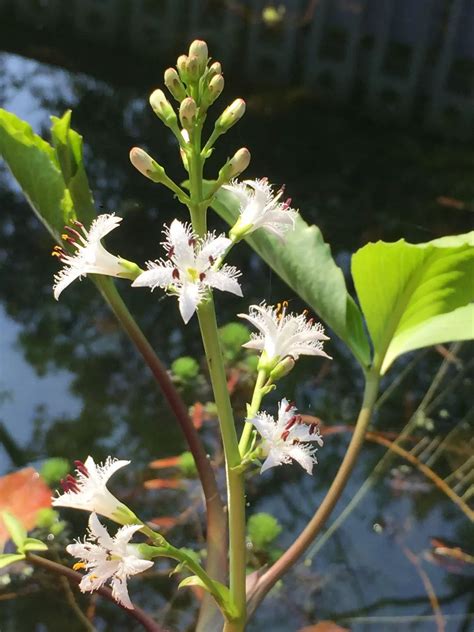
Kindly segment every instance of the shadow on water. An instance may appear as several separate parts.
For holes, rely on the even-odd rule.
[[[55,455],[73,459],[92,453],[98,458],[111,454],[134,460],[134,470],[124,486],[149,517],[184,509],[189,500],[182,491],[144,492],[141,483],[149,460],[178,453],[183,449],[182,438],[146,370],[88,280],[67,289],[57,304],[52,297],[51,282],[58,263],[48,255],[52,244],[4,169],[0,173],[1,352],[0,387],[1,472]],[[219,147],[211,163],[211,171],[239,146],[248,145],[253,155],[248,177],[268,176],[273,183],[283,183],[306,219],[319,224],[339,263],[349,275],[350,254],[371,239],[426,241],[440,235],[469,231],[472,221],[474,155],[470,146],[417,133],[417,128],[378,125],[356,109],[325,108],[300,91],[250,88],[239,76],[240,95],[248,99],[248,114]],[[436,490],[394,465],[357,507],[314,562],[310,557],[287,576],[284,589],[269,597],[248,629],[296,630],[319,619],[334,619],[356,631],[402,629],[425,631],[435,629],[433,613],[420,576],[402,552],[400,543],[421,555],[434,536],[465,543],[470,536],[465,517]],[[136,143],[150,151],[177,179],[181,179],[174,142],[148,109],[149,76],[114,80],[113,71],[102,76],[62,69],[52,41],[49,53],[54,65],[6,52],[0,54],[0,105],[30,121],[38,133],[48,128],[48,116],[73,108],[73,126],[84,136],[89,177],[99,208],[124,216],[123,229],[110,236],[110,249],[138,262],[159,256],[160,227],[181,211],[167,193],[135,173],[128,161],[128,149]],[[277,516],[284,528],[278,544],[284,547],[293,541],[320,501],[338,465],[347,437],[328,437],[314,479],[287,468],[249,483],[248,512],[269,511]],[[354,422],[362,380],[358,369],[337,340],[330,341],[333,360],[323,380],[313,362],[305,361],[285,381],[285,395],[296,400],[301,411],[312,413],[331,424]],[[184,353],[203,360],[194,320],[185,329],[178,320],[175,301],[123,286],[123,293],[134,314],[167,364]],[[17,600],[4,599],[0,614],[1,630],[81,630],[56,593],[32,592]],[[244,300],[217,296],[221,324],[231,321],[247,304],[288,298],[296,311],[302,303],[244,246],[231,262],[243,269]],[[429,386],[443,358],[434,350],[428,351],[377,416],[378,429],[399,430],[407,422]],[[153,579],[132,588],[138,604],[145,604],[172,629],[183,630],[192,625],[193,605],[189,595],[176,593],[177,583],[158,572]],[[469,593],[470,577],[424,562],[451,632],[469,630],[474,603]],[[421,433],[445,433],[469,414],[471,377],[467,371],[432,411]],[[383,454],[381,447],[367,446],[341,505],[347,504]],[[116,610],[99,603],[99,629],[128,630],[129,623]],[[192,527],[174,531],[181,546],[196,535]],[[442,195],[466,203],[448,209],[437,201]],[[460,371],[453,363],[444,382],[444,388]],[[458,354],[465,367],[470,357],[466,345]],[[229,87],[224,94],[227,102],[236,96]],[[399,473],[407,477],[401,487]],[[399,371],[409,362],[401,359]],[[154,66],[161,69],[170,59]]]

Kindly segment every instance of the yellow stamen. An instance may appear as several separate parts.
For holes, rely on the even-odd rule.
[[[73,565],[73,570],[85,569],[86,568],[86,564],[83,562],[78,562]]]

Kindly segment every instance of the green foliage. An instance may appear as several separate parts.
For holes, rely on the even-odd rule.
[[[1,515],[4,522],[6,528],[11,538],[16,546],[18,551],[22,552],[24,544],[27,538],[27,533],[21,522],[11,513],[7,511],[2,511]]]
[[[241,323],[237,322],[232,322],[225,325],[219,329],[219,336],[222,350],[225,360],[232,362],[242,353],[242,345],[249,341],[250,335],[247,327]]]
[[[393,243],[369,243],[354,255],[352,261],[352,271],[357,292],[374,348],[374,362],[381,365],[380,370],[383,375],[397,357],[405,352],[426,346],[450,341],[474,338],[474,314],[472,302],[474,298],[474,232],[464,235],[452,236],[420,244],[410,244],[403,240]]]
[[[58,243],[64,226],[76,217],[88,224],[95,215],[94,205],[83,165],[82,152],[82,138],[69,127],[71,113],[67,111],[61,119],[53,117],[52,130],[53,146],[34,133],[30,125],[11,113],[0,109],[0,153],[15,178],[21,187],[32,208]]]
[[[334,331],[350,348],[362,366],[368,366],[370,359],[369,344],[364,330],[362,317],[359,309],[347,290],[343,273],[333,259],[329,245],[325,243],[319,227],[309,225],[299,216],[295,224],[295,230],[288,233],[284,246],[277,238],[269,235],[262,230],[258,230],[246,239],[251,246],[263,259]],[[230,192],[220,189],[213,200],[212,206],[221,217],[231,225],[235,223],[239,213],[237,200]]]
[[[260,551],[265,551],[269,546],[278,536],[282,532],[282,527],[276,518],[270,514],[262,512],[253,515],[249,518],[247,526],[248,536],[252,543],[255,550]]]
[[[187,478],[193,478],[197,476],[197,471],[195,461],[193,456],[191,452],[188,451],[181,454],[179,458],[179,467],[183,475]]]
[[[40,472],[41,476],[47,484],[51,486],[59,481],[67,475],[70,469],[69,461],[60,457],[53,457],[46,460],[42,465]]]
[[[47,508],[47,507],[39,510],[36,516],[36,523],[38,528],[46,530],[51,533],[55,536],[57,536],[64,530],[66,526],[66,522],[60,520],[60,516],[58,512],[51,508]]]
[[[13,564],[18,561],[25,559],[25,555],[23,554],[0,554],[0,569],[4,568],[11,564]]]
[[[2,511],[1,516],[7,530],[17,549],[17,559],[24,559],[24,553],[28,551],[42,551],[47,550],[48,546],[38,539],[28,537],[27,532],[22,523],[11,513],[7,511]],[[3,559],[3,567],[13,562],[11,561],[6,561]],[[12,561],[17,561],[16,559]]]
[[[173,374],[178,378],[184,382],[192,382],[198,376],[199,372],[199,365],[197,361],[193,358],[188,356],[184,356],[177,359],[172,363],[171,368]]]

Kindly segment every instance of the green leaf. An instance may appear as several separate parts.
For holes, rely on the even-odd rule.
[[[375,362],[379,362],[381,374],[385,373],[393,361],[401,354],[421,347],[456,340],[465,340],[474,338],[473,308],[468,304],[474,300],[474,232],[465,235],[451,236],[420,244],[410,244],[403,240],[393,243],[369,243],[354,255],[352,261],[352,271],[357,292],[375,351]]]
[[[310,226],[298,215],[294,231],[288,231],[284,245],[279,240],[260,229],[251,234],[246,240],[251,246],[264,260],[334,331],[350,348],[362,366],[368,366],[370,359],[369,344],[364,330],[362,317],[359,309],[347,290],[343,273],[333,259],[329,245],[325,243],[321,232],[317,226]],[[233,225],[238,217],[238,204],[234,195],[226,190],[220,189],[212,202],[212,206],[229,225]]]
[[[237,613],[236,613],[231,604],[232,602],[229,588],[216,580],[210,580],[212,588],[196,575],[192,575],[182,580],[178,586],[178,590],[180,588],[192,586],[199,586],[214,596],[218,604],[225,613],[231,618],[235,617]]]
[[[21,560],[25,559],[25,555],[21,554],[0,554],[0,569],[7,567],[9,565]]]
[[[282,532],[282,527],[276,518],[270,514],[262,512],[253,515],[249,518],[247,526],[248,535],[255,549],[263,552],[278,536]]]
[[[20,552],[22,551],[25,542],[27,538],[27,533],[21,522],[11,513],[7,511],[2,511],[1,516],[4,522],[6,528],[11,538]]]
[[[199,372],[199,365],[197,361],[193,358],[188,356],[183,356],[173,361],[171,368],[173,374],[178,378],[185,382],[190,382],[194,380],[198,376]]]
[[[75,217],[70,199],[54,149],[45,141],[33,132],[31,126],[13,114],[0,108],[0,153],[15,178],[18,182],[33,209],[43,223],[56,240],[60,242],[60,235],[65,224]]]
[[[71,110],[67,110],[61,118],[52,116],[51,135],[58,162],[62,172],[65,184],[69,191],[76,215],[83,222],[87,225],[91,223],[96,214],[94,203],[83,161],[83,139],[79,134],[70,128]]]
[[[23,544],[22,551],[26,552],[29,551],[44,551],[48,550],[48,546],[43,542],[39,539],[27,537]]]

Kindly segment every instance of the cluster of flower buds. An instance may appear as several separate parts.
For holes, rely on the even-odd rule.
[[[195,130],[201,128],[208,109],[222,93],[224,86],[224,81],[221,64],[217,61],[210,63],[207,44],[201,40],[195,40],[191,44],[187,55],[181,55],[177,60],[176,68],[169,67],[164,74],[164,84],[172,96],[179,104],[178,113],[161,89],[154,90],[149,99],[151,107],[160,120],[171,130],[179,142],[181,155],[184,167],[188,170],[190,141],[193,141]],[[230,129],[245,113],[245,102],[241,99],[235,99],[222,113],[217,119],[211,138],[201,152],[204,159],[210,156],[215,140]],[[169,180],[164,178],[164,169],[144,151],[134,147],[130,154],[131,163],[144,175],[153,181],[169,185]],[[241,148],[220,170],[218,180],[219,186],[226,184],[245,170],[250,162],[250,152],[245,148]]]

